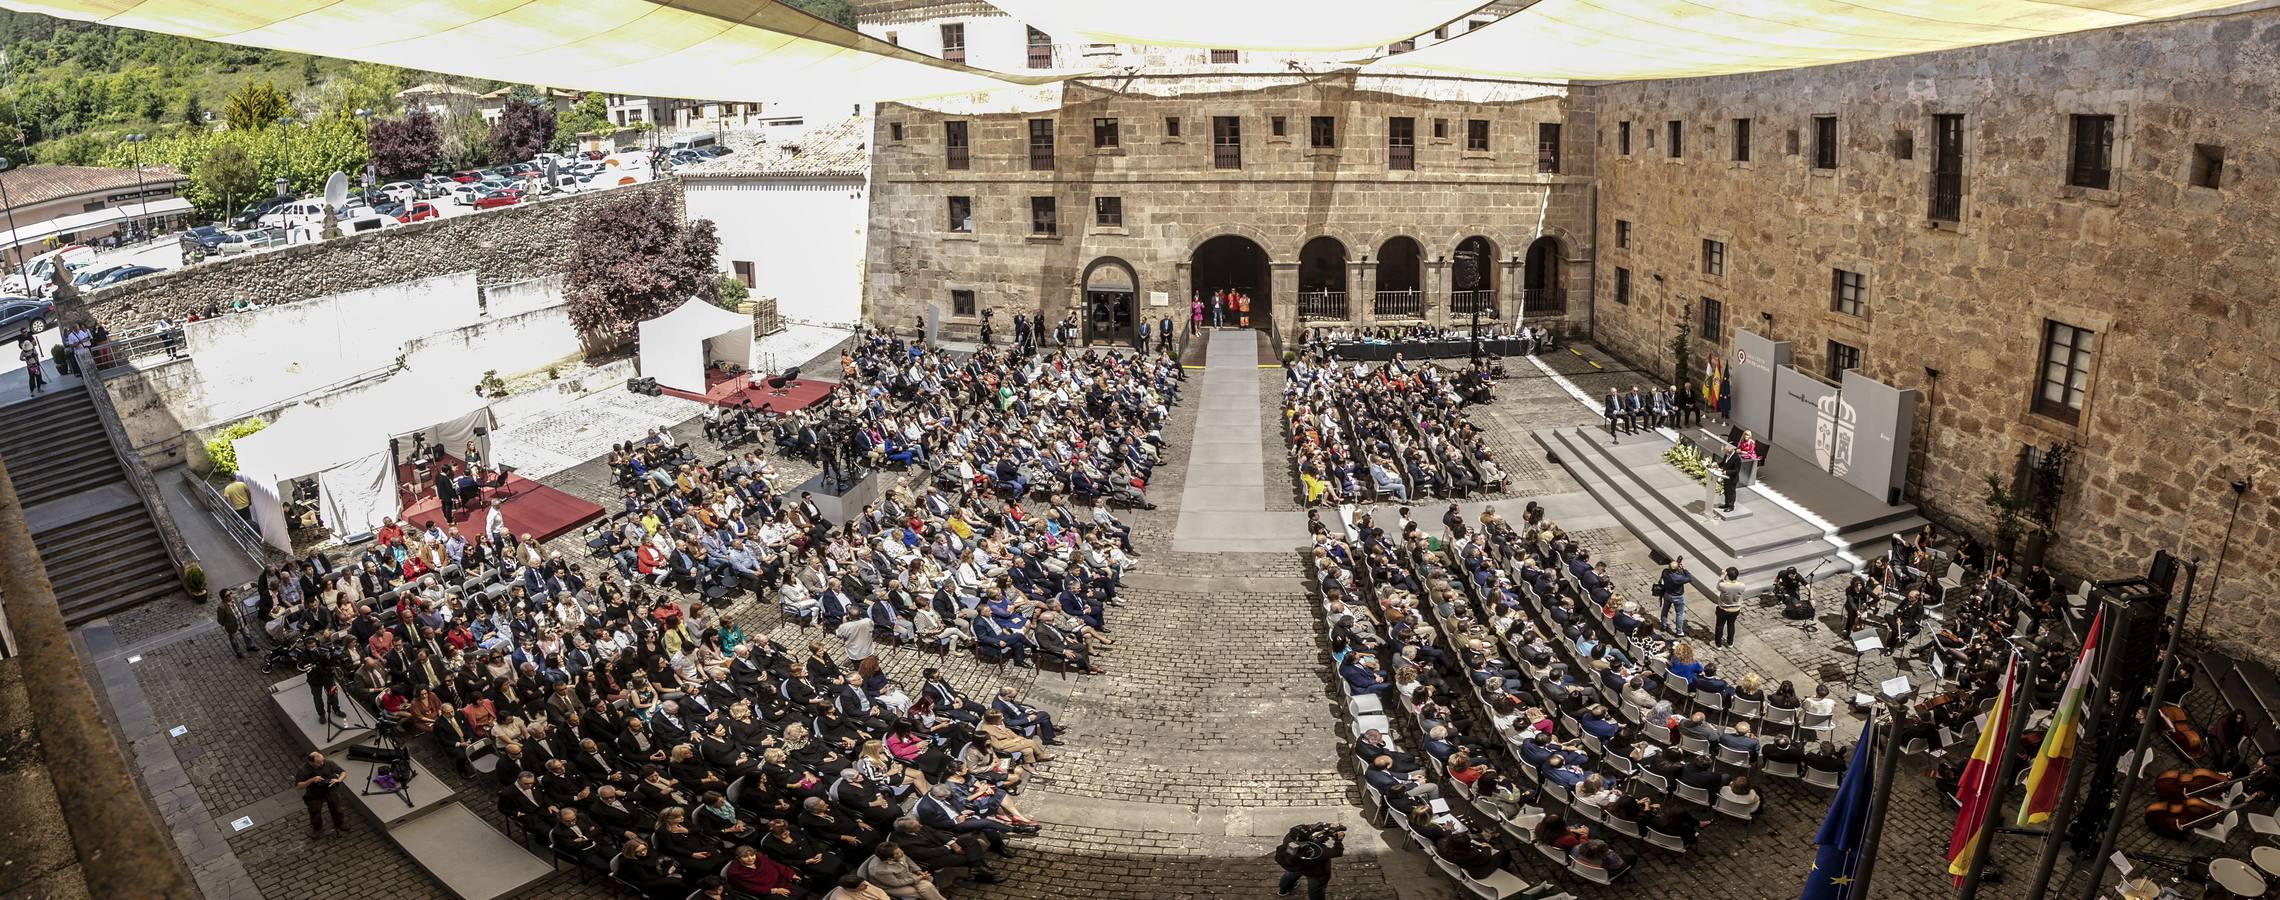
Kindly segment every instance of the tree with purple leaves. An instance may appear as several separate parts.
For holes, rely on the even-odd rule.
[[[599,343],[611,343],[630,334],[635,323],[667,313],[692,298],[713,302],[720,283],[714,266],[719,243],[713,223],[707,220],[685,222],[672,195],[656,191],[627,197],[586,212],[574,225],[575,244],[566,274],[565,293],[573,326]]]
[[[493,165],[529,161],[548,146],[556,131],[556,113],[551,107],[510,99],[502,109],[498,122],[493,125],[490,132],[491,161]]]
[[[368,156],[382,179],[391,179],[417,175],[436,167],[442,152],[442,135],[433,118],[424,111],[415,111],[399,119],[374,121],[367,132]]]

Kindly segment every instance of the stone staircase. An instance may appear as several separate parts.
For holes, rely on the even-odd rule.
[[[158,599],[184,596],[173,559],[149,511],[135,491],[106,432],[95,404],[83,389],[67,388],[0,409],[0,459],[5,461],[66,623],[74,625]]]

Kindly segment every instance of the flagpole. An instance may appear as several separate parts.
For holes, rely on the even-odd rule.
[[[2027,896],[2028,900],[2039,900],[2046,896],[2061,846],[2067,840],[2062,824],[2071,822],[2077,806],[2080,783],[2094,765],[2086,765],[2084,749],[2078,745],[2073,753],[2057,805],[2046,820],[2046,833],[2035,877]],[[2101,653],[2091,689],[2097,692],[2082,723],[2083,731],[2098,742],[2104,720],[2114,711],[2113,705],[2105,702],[2110,695],[2121,652],[2107,652],[2112,641],[2109,634],[2124,627],[2123,603],[2108,598],[2105,609],[2113,613],[2100,628],[2095,651]],[[2054,738],[2047,733],[2044,740],[2049,741]]]
[[[2017,749],[2012,743],[2024,726],[2030,691],[2025,689],[2034,675],[2039,646],[2034,639],[2017,640],[2017,671],[2011,679],[2005,723],[1987,723],[2005,730],[1995,746],[2002,751],[2000,759],[1994,760],[1996,767],[1973,846],[1972,855],[1957,900],[1975,900],[1988,860],[1994,835],[1998,825],[1996,818],[2016,772]]]
[[[1904,708],[1904,701],[1897,700],[1890,702],[1887,720],[1888,735],[1878,760],[1873,792],[1865,819],[1867,823],[1852,875],[1853,879],[1845,894],[1847,900],[1867,900],[1876,857],[1899,758]],[[1861,739],[1869,739],[1865,733]]]
[[[2096,900],[2103,885],[2105,867],[2113,852],[2118,833],[2132,811],[2130,800],[2139,780],[2139,773],[2145,769],[2154,729],[2152,724],[2160,717],[2155,707],[2173,678],[2178,658],[2179,641],[2191,602],[2198,568],[2198,558],[2185,563],[2185,584],[2158,675],[2142,712],[2142,722],[2127,768],[2115,790],[2114,804],[2108,824],[2102,833],[2099,849],[2088,861],[2089,883],[2080,896],[2085,900]]]

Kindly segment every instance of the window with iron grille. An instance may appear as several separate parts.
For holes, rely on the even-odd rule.
[[[1336,148],[1336,118],[1331,116],[1312,116],[1310,122],[1310,146],[1316,148]]]
[[[1630,301],[1631,285],[1631,273],[1627,268],[1617,267],[1615,271],[1615,288],[1614,299],[1617,304],[1628,305]]]
[[[1735,118],[1733,122],[1733,138],[1732,161],[1747,162],[1751,160],[1752,120],[1748,118]]]
[[[1032,227],[1031,234],[1037,236],[1056,236],[1058,232],[1056,198],[1048,196],[1031,197]]]
[[[1414,169],[1414,135],[1415,125],[1413,117],[1391,117],[1388,121],[1388,161],[1389,169],[1404,170]]]
[[[1475,151],[1484,152],[1490,150],[1490,121],[1480,119],[1469,119],[1467,123],[1467,134],[1466,143],[1468,151]]]
[[[1837,168],[1838,152],[1838,119],[1834,116],[1814,116],[1812,120],[1812,136],[1813,166],[1818,169],[1831,170]]]
[[[949,62],[965,62],[965,35],[963,23],[948,23],[940,26],[942,49],[942,58]]]
[[[972,215],[972,201],[970,196],[949,196],[948,201],[948,231],[955,233],[973,233]]]
[[[1030,119],[1028,123],[1030,169],[1038,171],[1052,170],[1054,166],[1054,124],[1052,119]]]
[[[1241,149],[1240,116],[1215,116],[1213,120],[1213,147],[1215,168],[1226,169],[1241,169]]]
[[[1618,122],[1617,142],[1618,146],[1618,155],[1628,156],[1632,153],[1631,140],[1631,123],[1627,121]]]
[[[1721,301],[1708,297],[1702,297],[1700,301],[1700,339],[1712,342],[1720,342],[1723,330],[1723,305]]]
[[[1667,121],[1667,156],[1674,159],[1682,158],[1682,122],[1677,120]]]
[[[1859,348],[1832,340],[1827,343],[1827,367],[1825,374],[1829,381],[1841,383],[1844,371],[1860,368],[1861,362],[1861,352]]]
[[[964,121],[945,121],[944,126],[944,140],[947,169],[962,170],[970,168],[969,123]]]
[[[2032,406],[2036,413],[2078,425],[2083,409],[2095,340],[2095,332],[2053,320],[2046,320],[2040,374]]]
[[[1561,149],[1562,127],[1560,123],[1538,123],[1538,169],[1540,173],[1558,174],[1561,170]]]
[[[1120,197],[1095,197],[1096,225],[1102,227],[1122,227],[1123,219]]]
[[[976,296],[974,290],[951,290],[953,305],[953,316],[971,317],[976,315]]]
[[[1239,55],[1237,50],[1227,49],[1211,49],[1209,53],[1209,61],[1213,64],[1233,64],[1238,62]]]
[[[1616,224],[1616,246],[1620,249],[1630,247],[1632,226],[1628,220],[1617,219]]]
[[[2073,115],[2072,120],[2071,154],[2068,183],[2073,186],[2103,190],[2111,187],[2115,117],[2111,115]]]
[[[1963,114],[1941,114],[1934,116],[1933,174],[1929,218],[1937,221],[1960,222],[1960,207],[1964,195],[1963,160],[1965,150],[1964,119]]]
[[[1832,310],[1844,314],[1858,317],[1865,315],[1865,276],[1861,273],[1835,268],[1832,279]]]
[[[1094,118],[1093,123],[1093,147],[1098,148],[1115,148],[1120,145],[1119,124],[1117,118]]]
[[[1028,67],[1034,69],[1051,69],[1053,64],[1053,44],[1049,35],[1035,28],[1027,28],[1027,55]]]
[[[1702,243],[1702,267],[1705,274],[1713,276],[1722,276],[1725,268],[1725,248],[1722,241],[1706,238]]]

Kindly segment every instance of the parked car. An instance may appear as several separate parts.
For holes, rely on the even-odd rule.
[[[281,206],[294,202],[296,198],[284,197],[270,197],[262,200],[242,211],[230,224],[232,228],[239,230],[251,229],[257,226],[261,217]]]
[[[470,204],[477,209],[488,209],[513,205],[521,202],[522,196],[520,191],[512,189],[503,189],[487,192]]]
[[[30,337],[55,325],[52,301],[22,296],[0,296],[0,334],[18,337]]]
[[[484,174],[484,170],[470,169],[456,172],[450,176],[451,180],[464,184],[479,181]]]
[[[5,279],[5,290],[11,294],[45,296],[52,288],[52,278],[56,266],[63,265],[68,272],[72,264],[84,264],[94,258],[94,249],[84,244],[73,244],[35,256],[21,265]]]
[[[106,288],[131,279],[159,272],[163,270],[150,266],[130,265],[115,268],[91,286],[97,289]]]
[[[486,189],[476,184],[469,183],[456,185],[450,192],[451,201],[457,205],[466,206],[470,205],[484,194]]]
[[[284,230],[280,228],[261,228],[228,233],[217,249],[225,255],[245,253],[283,246],[286,240]]]
[[[375,202],[370,205],[370,212],[378,215],[400,220],[406,208],[405,202],[390,198],[376,198]]]
[[[405,209],[399,220],[406,223],[417,222],[441,217],[440,211],[434,204],[425,201],[411,203]]]
[[[109,265],[91,265],[74,269],[72,279],[74,285],[83,289],[94,286],[102,279],[114,271],[126,267],[123,263]]]
[[[383,196],[401,203],[416,199],[418,191],[418,185],[408,181],[400,181],[386,184],[374,189],[375,200]]]
[[[260,217],[258,223],[264,227],[281,227],[317,219],[325,214],[325,207],[321,199],[304,199],[291,202],[274,208]]]
[[[341,234],[346,235],[368,233],[386,228],[399,227],[402,223],[396,218],[387,214],[372,213],[341,222]]]
[[[221,242],[225,233],[220,227],[212,225],[199,225],[178,233],[178,241],[185,256],[196,253],[212,253]]]

